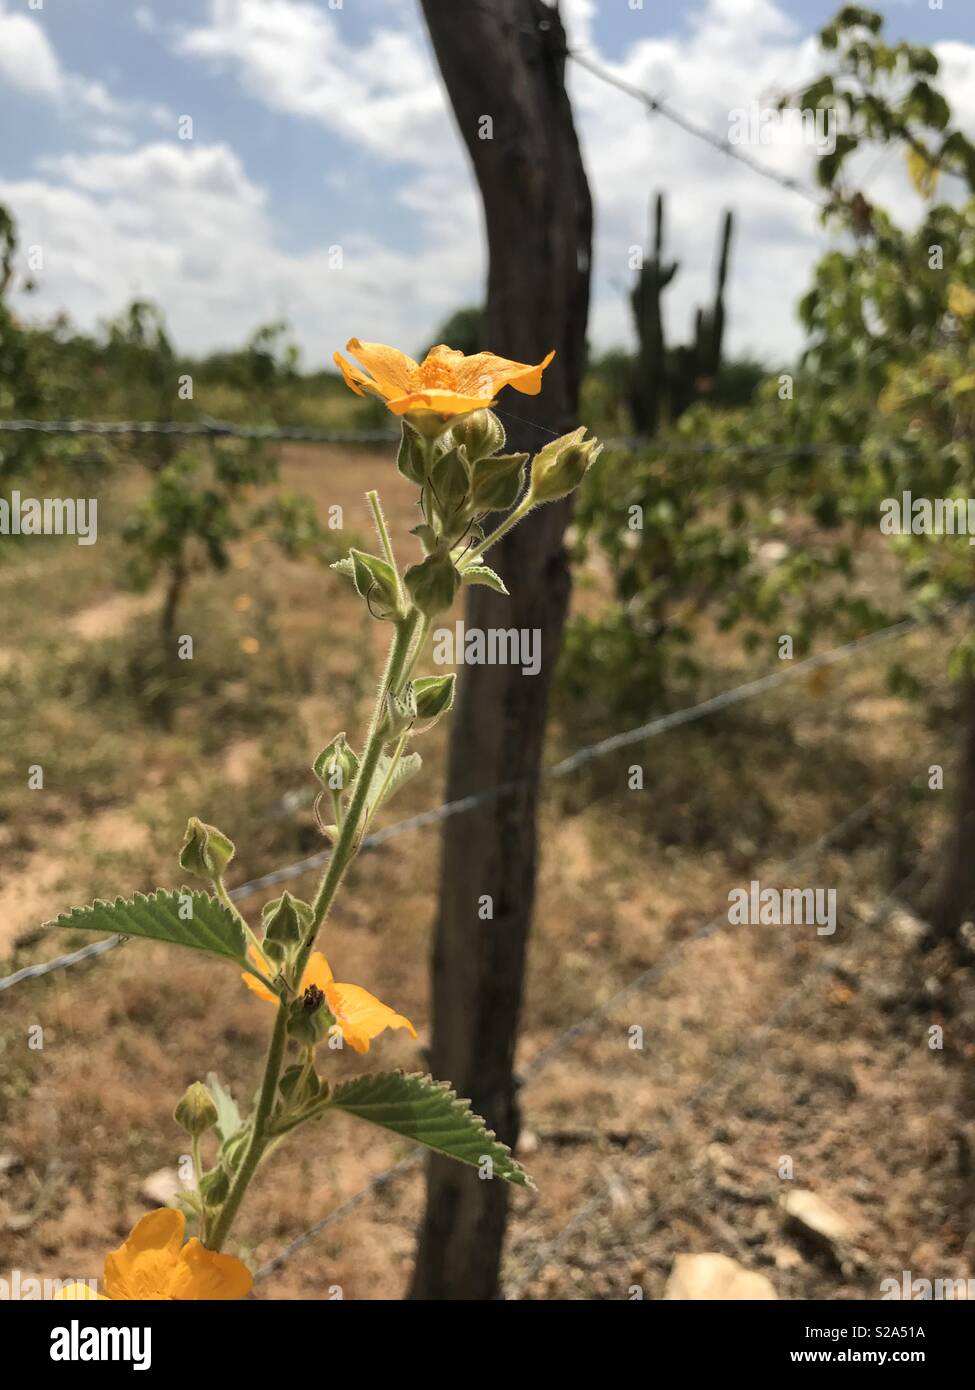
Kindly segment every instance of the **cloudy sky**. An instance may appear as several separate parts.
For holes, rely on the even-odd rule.
[[[480,299],[484,270],[479,204],[413,0],[0,0],[0,198],[20,221],[22,244],[44,250],[37,291],[21,308],[36,318],[64,309],[85,328],[116,312],[136,293],[163,305],[176,341],[189,351],[234,345],[263,320],[287,316],[311,366],[355,334],[417,350],[451,309]],[[722,208],[733,207],[739,220],[730,299],[730,348],[774,359],[791,353],[800,341],[793,308],[824,241],[814,207],[653,117],[632,100],[573,65],[571,89],[598,215],[590,337],[598,348],[630,341],[625,297],[630,247],[644,240],[648,197],[658,187],[668,193],[669,251],[682,265],[667,301],[672,336],[685,337],[693,305],[709,295],[715,237]],[[628,0],[562,0],[571,44],[723,137],[731,113],[793,87],[818,68],[815,32],[839,5],[830,0]],[[957,0],[874,0],[887,17],[887,34],[932,44],[943,61],[943,83],[965,129],[975,130],[975,3]],[[870,194],[915,215],[918,203],[895,159],[869,160]],[[811,182],[813,153],[793,140],[749,148],[773,168]],[[192,140],[178,137],[185,116],[192,117]],[[454,0],[460,23],[468,0]]]

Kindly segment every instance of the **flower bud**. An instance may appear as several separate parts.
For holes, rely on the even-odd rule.
[[[200,1082],[195,1082],[187,1090],[175,1109],[174,1118],[183,1129],[194,1138],[201,1136],[216,1124],[218,1117],[217,1108],[206,1086]]]
[[[473,510],[477,513],[505,511],[513,507],[519,498],[524,482],[524,466],[528,458],[526,453],[509,455],[498,455],[480,460],[475,470],[473,482]]]
[[[336,1020],[327,1003],[324,993],[315,985],[309,985],[302,995],[293,1001],[289,1008],[287,1029],[289,1036],[304,1046],[314,1047],[326,1037],[330,1028],[335,1024]]]
[[[435,719],[449,711],[453,703],[456,678],[454,673],[448,675],[416,678],[413,683],[413,688],[417,718],[424,720]]]
[[[310,925],[313,915],[311,907],[286,891],[279,897],[266,904],[262,910],[262,919],[264,927],[264,937],[261,948],[267,953],[268,945],[272,947],[272,955],[283,958],[291,947],[301,940],[304,930]],[[281,948],[280,953],[273,950],[275,946]]]
[[[587,469],[601,451],[602,447],[596,439],[584,440],[585,427],[583,426],[545,446],[535,457],[532,464],[530,493],[533,503],[551,502],[563,498],[577,488]]]
[[[411,425],[404,419],[402,423],[402,430],[397,459],[398,471],[410,481],[422,486],[425,481],[428,462],[428,447],[425,441]]]
[[[497,416],[489,409],[479,409],[464,416],[451,428],[450,437],[455,445],[463,446],[469,459],[474,462],[495,453],[504,446],[506,437],[504,428]]]
[[[421,564],[410,567],[404,575],[406,587],[416,606],[425,617],[433,617],[451,606],[461,581],[448,553],[429,555]]]
[[[417,706],[412,684],[409,684],[400,696],[394,695],[392,691],[387,693],[383,730],[384,739],[393,739],[410,729],[417,719]]]
[[[192,816],[188,822],[185,838],[179,854],[179,863],[184,870],[203,878],[212,880],[220,878],[235,855],[235,848],[231,840],[216,828],[206,824]]]
[[[336,792],[348,789],[354,781],[358,771],[359,759],[348,743],[344,731],[339,733],[317,757],[313,765],[314,773],[328,791]]]

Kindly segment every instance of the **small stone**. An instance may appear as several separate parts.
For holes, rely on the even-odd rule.
[[[681,1254],[675,1258],[663,1295],[664,1300],[673,1301],[766,1301],[777,1300],[777,1294],[767,1276],[749,1270],[730,1257],[717,1253]]]
[[[780,1203],[788,1224],[835,1256],[853,1238],[853,1229],[848,1221],[822,1198],[810,1190],[798,1189],[787,1193],[781,1199]]]

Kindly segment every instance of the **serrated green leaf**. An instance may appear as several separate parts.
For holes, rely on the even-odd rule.
[[[508,1147],[499,1141],[479,1116],[471,1112],[469,1101],[458,1098],[446,1082],[435,1082],[429,1075],[396,1073],[377,1073],[346,1082],[335,1089],[329,1104],[457,1160],[478,1168],[486,1157],[492,1161],[494,1176],[518,1185],[533,1186],[529,1176],[513,1157]]]
[[[73,908],[46,925],[153,939],[212,953],[240,963],[245,960],[246,945],[241,924],[218,900],[205,892],[186,888],[181,891],[158,890],[150,895],[137,894],[131,899],[118,898],[113,902],[98,900],[85,908]],[[186,900],[191,902],[190,916],[186,916]]]
[[[462,571],[462,579],[464,584],[470,584],[486,586],[497,592],[507,596],[509,592],[500,576],[487,565],[472,565]]]

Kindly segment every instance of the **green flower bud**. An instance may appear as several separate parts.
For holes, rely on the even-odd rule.
[[[429,555],[421,564],[410,567],[404,576],[407,589],[417,608],[427,617],[433,617],[451,606],[461,581],[458,573],[449,555],[443,553]]]
[[[402,422],[402,431],[397,460],[398,471],[410,481],[422,486],[425,481],[429,459],[427,443],[405,418]]]
[[[509,455],[499,455],[482,459],[474,469],[472,509],[477,513],[510,510],[518,500],[524,483],[524,466],[528,458],[526,453]]]
[[[218,1167],[202,1175],[200,1182],[200,1193],[207,1206],[214,1207],[221,1205],[229,1193],[230,1184],[228,1175],[224,1168]]]
[[[314,1047],[326,1037],[330,1028],[335,1024],[336,1020],[327,1003],[324,993],[315,985],[309,985],[302,995],[293,1001],[289,1008],[287,1030],[290,1037],[304,1046]]]
[[[208,1206],[215,1207],[223,1203],[229,1193],[230,1184],[228,1174],[224,1168],[218,1167],[202,1175],[200,1182],[200,1193]]]
[[[218,1117],[217,1108],[206,1086],[200,1082],[195,1082],[187,1090],[175,1109],[174,1116],[177,1123],[189,1134],[194,1137],[200,1137],[216,1124]]]
[[[301,1064],[295,1064],[285,1070],[279,1081],[279,1090],[292,1107],[298,1107],[318,1098],[327,1088],[327,1083],[323,1082],[311,1068],[305,1076],[305,1067]]]
[[[417,678],[413,683],[413,687],[417,717],[423,720],[432,720],[449,711],[453,703],[456,679],[455,674]]]
[[[359,759],[348,743],[344,732],[340,732],[317,757],[313,765],[314,773],[328,791],[335,792],[348,789],[354,781],[358,771]]]
[[[497,416],[487,408],[471,412],[463,417],[451,428],[450,437],[454,444],[464,448],[469,459],[473,462],[495,453],[503,447],[506,437],[504,428]]]
[[[603,449],[596,439],[584,440],[585,427],[583,426],[545,446],[535,457],[532,464],[530,493],[533,503],[543,503],[559,500],[575,490],[590,465]]]
[[[192,816],[188,822],[185,838],[179,854],[179,863],[184,870],[203,878],[212,880],[220,878],[235,855],[235,848],[231,840],[216,828],[206,824]]]
[[[262,910],[262,919],[264,927],[264,937],[261,948],[267,950],[268,945],[281,947],[285,956],[289,948],[298,943],[312,920],[313,914],[311,907],[286,891],[279,897],[266,904]]]
[[[447,534],[457,530],[463,532],[466,526],[465,516],[471,485],[471,466],[464,449],[460,446],[449,449],[436,459],[431,469],[429,481],[431,501]]]

